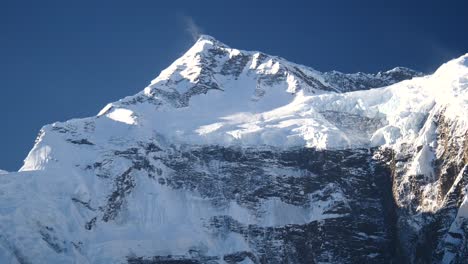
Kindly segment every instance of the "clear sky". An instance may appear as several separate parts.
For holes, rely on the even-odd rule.
[[[201,1],[112,0],[80,1],[63,0],[47,1],[0,0],[0,169],[17,170],[30,149],[41,126],[58,121],[94,115],[106,104],[141,90],[166,67],[193,44],[192,35],[202,31],[237,49],[258,50],[324,71],[333,69],[345,72],[375,72],[399,66],[404,66],[430,73],[443,62],[468,52],[468,1],[371,0],[277,1]]]

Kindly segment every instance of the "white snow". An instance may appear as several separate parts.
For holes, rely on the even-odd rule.
[[[465,188],[465,196],[463,201],[460,207],[458,214],[459,217],[463,217],[467,219],[468,219],[468,186],[466,187]]]
[[[131,125],[137,124],[136,123],[136,118],[134,114],[131,110],[120,108],[116,108],[118,109],[115,109],[106,115],[108,117],[113,120]]]
[[[447,107],[448,117],[459,118],[463,106],[460,102],[459,111],[451,110],[455,105],[439,98],[433,91],[433,84],[437,80],[439,90],[451,89],[452,80],[439,81],[437,76],[421,77],[385,88],[341,94],[330,94],[312,95],[302,91],[291,94],[295,84],[289,76],[285,83],[271,87],[264,97],[257,101],[250,100],[255,88],[254,81],[245,76],[233,84],[228,83],[223,86],[224,91],[210,91],[204,95],[196,96],[191,99],[189,107],[175,109],[168,107],[161,109],[156,114],[146,114],[147,109],[141,105],[129,106],[148,126],[172,141],[194,144],[219,144],[223,145],[240,144],[246,145],[303,146],[322,148],[338,148],[361,147],[389,144],[393,144],[400,140],[418,137],[421,129],[419,125],[437,102],[439,107]],[[360,128],[368,130],[368,134],[345,130],[340,123],[343,119],[331,120],[321,113],[332,111],[372,119],[386,125]],[[466,84],[460,93],[452,96],[459,100],[466,100]],[[460,73],[457,78],[464,75]],[[465,121],[462,128],[466,127]]]

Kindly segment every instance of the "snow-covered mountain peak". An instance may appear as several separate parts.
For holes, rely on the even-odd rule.
[[[382,136],[373,137],[384,124],[396,122],[392,114],[385,114],[384,103],[389,97],[400,98],[391,89],[351,94],[343,92],[361,90],[389,85],[421,74],[402,68],[376,74],[344,74],[336,71],[323,73],[308,67],[289,62],[284,59],[259,52],[252,52],[233,49],[209,36],[202,36],[189,50],[166,69],[142,92],[110,104],[102,109],[96,117],[85,121],[75,120],[48,126],[43,129],[45,137],[41,136],[36,146],[26,160],[22,170],[38,169],[51,162],[50,154],[59,150],[50,146],[49,140],[56,141],[55,135],[69,142],[101,142],[106,143],[125,134],[129,144],[135,139],[160,137],[167,141],[194,144],[300,146],[322,148],[343,148],[383,144],[395,141],[401,134],[399,126],[392,125],[379,132]],[[358,130],[350,125],[354,122],[362,122],[366,125]],[[413,131],[403,126],[403,131]]]
[[[467,79],[468,69],[468,53],[457,58],[445,63],[436,70],[433,75],[436,78],[440,79],[440,82],[446,82],[446,84],[452,83],[453,84],[445,87],[454,88],[460,88],[453,92],[460,92],[466,89],[467,85],[464,81]]]
[[[210,54],[210,50],[230,50],[231,48],[227,45],[219,41],[213,37],[208,35],[200,35],[197,41],[186,51],[182,57],[188,57],[193,59],[199,56],[203,57],[204,56],[210,56],[213,54]]]
[[[202,44],[203,45],[208,45],[225,48],[229,48],[229,46],[222,42],[218,40],[212,36],[204,34],[201,34],[198,39],[194,45],[195,46]]]
[[[372,74],[359,73],[353,74],[345,74],[337,71],[321,72],[308,67],[290,62],[282,58],[265,54],[260,52],[246,51],[231,48],[210,36],[202,35],[189,50],[166,69],[146,87],[143,94],[159,104],[169,104],[176,108],[187,107],[192,98],[201,94],[226,92],[243,94],[242,100],[249,101],[261,101],[269,93],[277,93],[279,97],[284,97],[283,93],[293,95],[302,90],[306,94],[320,94],[334,92],[343,92],[368,89],[385,86],[423,74],[405,68],[399,67],[389,71]],[[127,100],[147,100],[148,98],[141,97],[139,98],[127,98]],[[232,87],[232,81],[236,81],[236,87]]]
[[[375,75],[383,79],[387,80],[391,82],[391,80],[398,80],[400,81],[410,79],[414,77],[422,76],[422,74],[421,73],[411,69],[404,67],[396,67],[392,69],[387,71],[379,72]]]
[[[442,263],[465,263],[467,252],[468,134],[467,55],[444,64],[432,75],[426,76],[403,67],[373,74],[360,73],[322,72],[268,54],[233,49],[208,36],[202,36],[186,53],[167,68],[140,93],[106,105],[97,116],[54,123],[43,127],[20,172],[0,176],[0,262],[9,263],[281,263],[369,263],[408,262],[421,256],[420,250],[434,253],[433,259],[448,259]]]

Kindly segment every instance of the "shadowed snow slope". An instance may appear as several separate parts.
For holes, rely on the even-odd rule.
[[[467,243],[467,177],[468,145],[466,141],[468,122],[468,54],[442,65],[434,74],[426,76],[402,67],[375,74],[322,72],[266,54],[233,49],[208,36],[203,36],[185,54],[166,69],[141,92],[105,106],[97,116],[54,123],[43,127],[20,172],[0,176],[0,263],[319,263],[384,263],[394,261],[419,263],[421,251],[437,252],[428,257],[435,262],[462,263]]]

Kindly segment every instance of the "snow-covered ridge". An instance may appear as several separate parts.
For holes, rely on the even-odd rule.
[[[260,86],[273,84],[286,81],[288,83],[287,90],[290,94],[303,90],[312,94],[317,94],[327,92],[343,92],[381,87],[417,76],[422,76],[422,74],[404,67],[397,67],[388,71],[375,74],[358,73],[346,74],[337,71],[325,72],[320,72],[312,68],[290,62],[282,58],[265,54],[261,52],[244,51],[231,48],[209,36],[202,35],[198,41],[180,58],[162,72],[157,78],[152,81],[150,86],[145,89],[146,94],[156,93],[161,94],[160,90],[171,91],[175,90],[182,95],[197,86],[210,86],[209,89],[222,89],[223,84],[227,81],[236,80],[243,75],[253,75],[256,89],[254,96],[262,96],[266,91],[262,90]]]

